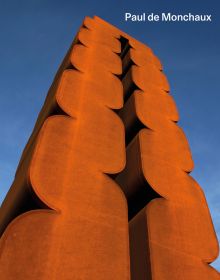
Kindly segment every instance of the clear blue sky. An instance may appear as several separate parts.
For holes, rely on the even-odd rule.
[[[179,110],[181,118],[180,124],[183,128],[190,143],[195,164],[195,169],[192,174],[204,189],[212,215],[216,230],[220,240],[220,113],[219,107],[220,99],[220,79],[219,75],[220,55],[220,0],[182,1],[163,0],[135,1],[96,1],[19,0],[0,0],[0,54],[1,58],[0,75],[0,123],[1,128],[0,141],[0,202],[4,198],[13,178],[19,158],[33,127],[55,73],[65,54],[85,15],[97,15],[110,22],[150,46],[163,62],[165,70],[171,85],[171,89]],[[212,23],[145,23],[130,23],[124,22],[124,12],[138,13],[149,12],[159,13],[164,12],[181,13],[212,14]],[[220,258],[213,265],[220,270]]]

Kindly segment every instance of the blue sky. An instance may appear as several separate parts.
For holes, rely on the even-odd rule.
[[[0,27],[1,31],[0,48],[1,63],[0,72],[0,107],[1,132],[0,143],[0,201],[2,201],[12,181],[21,153],[33,127],[55,73],[84,17],[97,15],[115,25],[136,38],[149,45],[163,62],[165,71],[171,85],[171,91],[177,104],[181,118],[180,124],[186,134],[190,144],[195,164],[195,169],[192,174],[202,187],[205,192],[218,236],[220,238],[220,121],[220,112],[219,108],[220,96],[219,68],[220,62],[220,38],[219,34],[220,26],[220,0],[182,1],[163,0],[141,1],[89,1],[25,0],[0,0]],[[149,22],[136,23],[124,22],[124,12],[136,13],[153,13],[169,12],[180,14],[188,13],[203,14],[212,14],[212,23],[201,23],[177,22],[173,23]],[[220,270],[220,258],[212,265]]]

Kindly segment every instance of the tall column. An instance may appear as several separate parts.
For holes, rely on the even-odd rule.
[[[32,134],[23,152],[14,181],[0,211],[0,274],[3,280],[25,279],[42,280],[65,280],[69,279],[100,280],[171,280],[219,279],[219,273],[209,265],[218,256],[218,244],[208,208],[202,189],[189,174],[194,167],[187,139],[178,124],[178,113],[160,62],[150,48],[97,17],[91,18],[86,17],[53,82]]]

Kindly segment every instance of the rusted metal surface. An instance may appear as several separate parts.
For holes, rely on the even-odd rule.
[[[218,256],[218,244],[207,204],[202,190],[198,184],[188,173],[194,168],[188,143],[183,131],[177,124],[179,118],[175,103],[169,92],[170,88],[160,62],[151,49],[98,17],[91,18],[86,17],[78,33],[53,82],[32,134],[23,152],[13,184],[2,205],[0,212],[0,228],[2,235],[0,242],[0,271],[1,279],[65,280],[69,279],[100,280],[174,280],[178,279],[197,280],[219,280],[219,273],[209,265]]]

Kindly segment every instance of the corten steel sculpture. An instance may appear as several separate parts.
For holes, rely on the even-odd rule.
[[[194,168],[190,150],[185,136],[181,128],[177,125],[178,113],[174,102],[169,92],[169,86],[160,62],[148,47],[97,17],[85,19],[71,47],[54,80],[34,129],[21,158],[13,184],[2,205],[0,213],[0,227],[2,235],[0,245],[0,276],[2,280],[22,280],[26,279],[41,280],[126,280],[130,279],[141,280],[220,280],[219,273],[209,265],[218,256],[218,244],[205,197],[199,185],[188,173]]]

